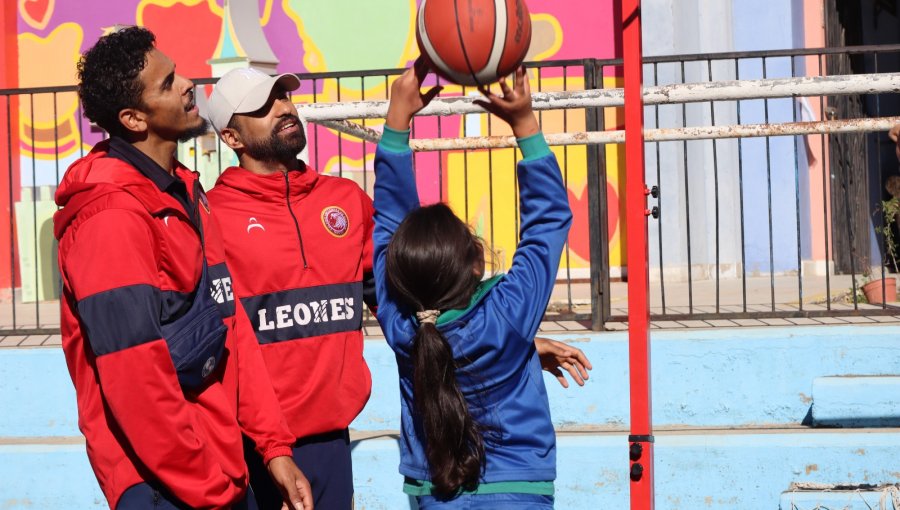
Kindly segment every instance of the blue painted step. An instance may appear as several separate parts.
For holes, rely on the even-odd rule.
[[[818,510],[829,509],[852,510],[900,510],[900,487],[894,484],[878,487],[863,485],[856,488],[844,487],[837,489],[805,490],[793,490],[782,493],[778,510]]]
[[[813,380],[812,425],[822,427],[893,427],[900,426],[900,375],[886,376],[840,376],[818,377]]]

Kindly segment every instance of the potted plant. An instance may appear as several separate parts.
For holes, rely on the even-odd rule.
[[[898,248],[897,240],[894,234],[893,227],[900,211],[900,200],[897,196],[893,196],[889,199],[883,200],[875,212],[882,212],[883,225],[874,229],[883,236],[885,249],[885,256],[883,260],[887,271],[891,272],[900,269],[897,262],[898,256]],[[886,302],[893,302],[897,300],[896,293],[896,277],[887,277],[882,279],[872,279],[862,286],[862,290],[868,303],[879,304]]]

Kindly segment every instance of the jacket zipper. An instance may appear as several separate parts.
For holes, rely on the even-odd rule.
[[[308,269],[308,266],[301,233],[298,221],[291,207],[290,198],[290,186],[288,173],[285,171],[284,175],[286,186],[286,204],[289,212],[293,220],[298,237],[302,260],[304,269]]]

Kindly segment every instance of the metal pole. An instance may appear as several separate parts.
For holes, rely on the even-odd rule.
[[[707,82],[647,87],[642,92],[644,104],[650,105],[750,99],[805,97],[836,95],[893,93],[900,92],[900,73],[874,73],[869,74]],[[537,111],[583,108],[620,107],[624,105],[624,89],[594,89],[588,90],[546,92],[533,92],[533,108]],[[328,120],[383,118],[387,113],[388,101],[360,101],[337,103],[305,103],[296,105],[299,115],[308,121],[316,122]],[[437,98],[416,115],[427,116],[446,116],[475,113],[485,113],[483,109],[474,103],[474,97],[457,97]]]
[[[627,261],[628,277],[630,416],[629,456],[630,462],[629,478],[630,480],[631,510],[654,510],[653,440],[651,413],[649,310],[647,208],[648,191],[645,184],[643,126],[642,65],[641,0],[622,0],[625,108],[626,208]]]

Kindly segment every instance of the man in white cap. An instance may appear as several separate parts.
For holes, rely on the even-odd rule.
[[[292,73],[271,77],[254,68],[231,70],[220,79],[209,99],[209,119],[225,144],[236,152],[241,166],[225,169],[208,197],[225,239],[226,258],[234,279],[234,292],[243,304],[255,332],[282,411],[296,439],[294,458],[311,483],[316,508],[349,509],[352,505],[353,488],[348,427],[369,399],[372,378],[363,357],[362,301],[374,304],[374,289],[362,283],[371,278],[373,211],[371,199],[351,180],[317,174],[296,157],[306,145],[305,133],[288,94],[299,87],[299,81]],[[261,509],[280,508],[282,498],[269,479],[261,460],[249,440],[244,449],[254,492]]]
[[[348,426],[369,399],[371,376],[362,354],[362,303],[376,309],[372,263],[373,206],[370,197],[351,180],[318,174],[297,158],[307,140],[288,92],[298,89],[300,82],[292,73],[272,77],[250,67],[227,72],[215,86],[208,103],[210,121],[223,142],[237,153],[240,166],[226,169],[208,195],[225,240],[226,259],[234,280],[234,291],[251,321],[286,421],[297,438],[293,458],[309,480],[317,509],[351,509],[353,488]],[[555,375],[564,387],[569,387],[561,370],[565,370],[581,386],[591,365],[582,351],[560,342],[539,338],[535,342],[544,369]],[[251,485],[261,510],[280,507],[281,502],[249,440],[244,449],[251,476]]]

